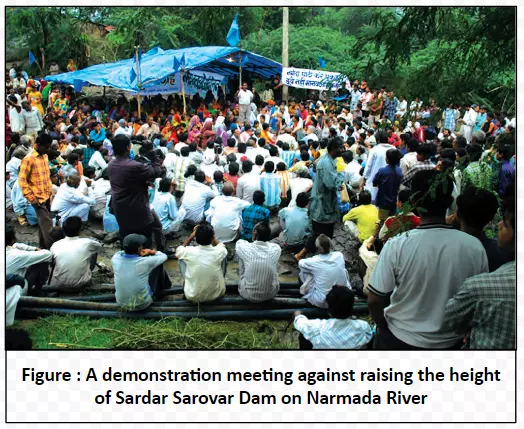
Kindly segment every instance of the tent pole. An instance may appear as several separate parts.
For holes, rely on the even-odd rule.
[[[137,68],[136,72],[137,78],[137,84],[139,91],[141,90],[140,73],[140,65],[139,60],[140,62],[139,50],[140,46],[135,46],[136,54],[136,64]],[[138,116],[140,120],[141,118],[141,102],[140,91],[137,96],[138,106]]]
[[[242,51],[240,51],[239,62],[239,84],[241,88],[242,86]]]
[[[139,92],[137,96],[138,108],[138,119],[141,119],[141,99],[140,94]]]
[[[182,68],[180,74],[181,86],[183,101],[183,110],[185,116],[187,114],[187,110],[185,94],[184,75],[184,68]]]

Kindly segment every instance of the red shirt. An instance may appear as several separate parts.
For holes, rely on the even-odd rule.
[[[420,225],[420,218],[411,213],[407,215],[392,216],[386,219],[384,226],[387,231],[385,235],[386,239],[390,238],[398,234],[409,230],[414,229]]]
[[[238,175],[232,176],[228,173],[225,173],[224,176],[224,182],[226,182],[227,181],[232,183],[234,187],[234,191],[233,196],[236,196],[236,192],[237,184],[239,177]]]
[[[396,147],[399,145],[400,141],[399,137],[394,133],[393,132],[389,138],[388,136],[388,143]]]

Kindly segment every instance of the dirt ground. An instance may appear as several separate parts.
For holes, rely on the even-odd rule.
[[[111,260],[112,256],[119,250],[119,241],[109,244],[103,242],[104,232],[101,220],[90,219],[88,225],[82,229],[80,236],[98,239],[102,242],[102,250],[98,256],[98,261],[103,263],[109,270],[105,270],[98,267],[93,271],[93,285],[113,283]],[[336,225],[333,241],[334,249],[343,253],[346,261],[346,267],[350,275],[350,281],[353,289],[362,290],[362,281],[358,273],[359,268],[358,243],[349,240],[341,223]],[[18,242],[38,246],[38,238],[37,227],[20,226],[13,212],[9,209],[6,213],[6,221],[12,224],[15,230]],[[292,254],[285,249],[283,249],[278,271],[281,282],[298,282],[298,268]],[[178,261],[169,259],[164,266],[174,286],[181,285],[181,278]],[[234,284],[238,282],[238,260],[235,255],[228,263],[226,284]],[[191,230],[183,230],[181,237],[167,241],[168,246],[177,248],[189,235]],[[234,252],[234,242],[226,245],[231,256]],[[277,216],[272,216],[271,224],[278,222]]]

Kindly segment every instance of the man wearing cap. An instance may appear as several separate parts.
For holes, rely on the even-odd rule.
[[[148,153],[151,164],[140,163],[129,158],[131,143],[129,138],[124,135],[118,135],[112,141],[115,158],[111,160],[107,168],[111,185],[112,208],[118,222],[122,239],[127,235],[133,233],[139,233],[147,238],[146,247],[152,247],[152,237],[155,227],[155,219],[150,208],[148,193],[148,184],[154,182],[156,178],[161,176],[165,170],[161,165],[161,160],[157,159],[155,152]],[[165,243],[157,242],[156,244],[159,249],[163,249]],[[161,241],[160,237],[155,237]]]
[[[479,108],[479,112],[477,115],[475,122],[475,127],[474,131],[480,131],[482,126],[486,120],[487,117],[486,106],[482,106]]]
[[[477,113],[474,109],[478,106],[474,104],[470,106],[466,104],[464,117],[461,120],[463,124],[462,129],[462,133],[469,145],[471,141],[472,134],[476,121]]]
[[[117,303],[127,310],[134,311],[141,310],[149,306],[153,301],[153,296],[160,295],[161,291],[170,287],[171,283],[163,268],[162,264],[167,260],[167,255],[159,251],[151,250],[144,247],[148,240],[145,236],[137,234],[129,234],[123,240],[123,250],[116,253],[112,259],[112,264],[114,272],[115,290],[115,295]]]

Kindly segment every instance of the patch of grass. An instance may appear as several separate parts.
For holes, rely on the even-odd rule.
[[[17,321],[13,327],[24,329],[29,333],[35,349],[294,349],[298,348],[297,336],[289,322],[248,321],[244,322],[212,322],[201,319],[186,320],[174,318],[165,318],[160,320],[110,319],[93,319],[86,317],[55,315],[39,319]]]

